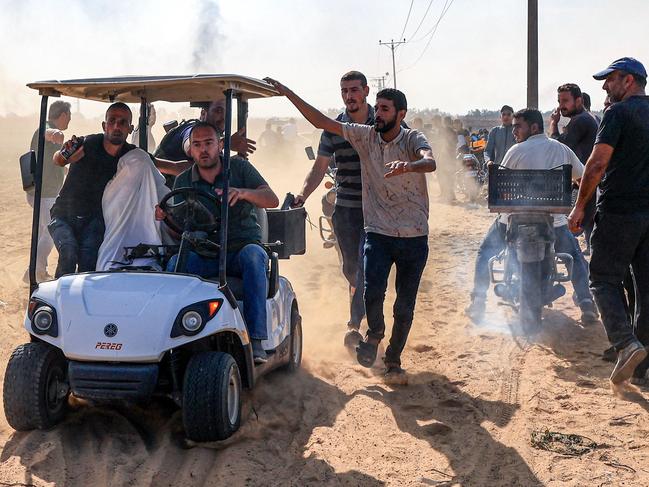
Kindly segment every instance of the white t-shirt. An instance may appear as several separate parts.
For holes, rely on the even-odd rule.
[[[572,179],[578,179],[583,175],[584,167],[575,154],[569,147],[553,139],[548,138],[545,134],[537,134],[520,143],[514,145],[508,150],[503,159],[501,165],[509,169],[551,169],[563,165],[572,165]],[[562,214],[554,214],[554,227],[568,225],[567,216]],[[500,214],[500,223],[507,223],[508,214]]]

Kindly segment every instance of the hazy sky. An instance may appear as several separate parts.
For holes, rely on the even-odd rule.
[[[389,48],[378,46],[378,40],[399,39],[412,1],[408,0],[174,0],[140,0],[131,2],[100,0],[0,0],[0,30],[3,36],[0,49],[0,114],[11,112],[22,114],[37,111],[38,102],[35,93],[24,86],[28,81],[137,74],[185,74],[197,72],[227,72],[259,77],[270,75],[282,81],[319,108],[341,107],[338,84],[341,73],[356,68],[370,77],[383,75],[392,71]],[[526,0],[414,0],[404,37],[411,42],[397,49],[397,87],[406,93],[411,108],[435,107],[448,112],[462,114],[473,108],[498,108],[506,102],[519,109],[526,101]],[[600,83],[590,76],[620,56],[634,56],[649,65],[649,44],[645,29],[649,14],[649,0],[539,0],[540,106],[548,110],[555,105],[557,85],[574,81],[591,94],[594,108],[601,108],[604,96]],[[296,113],[285,99],[260,100],[251,107],[251,116],[286,115]],[[445,4],[450,6],[433,36],[426,35],[434,29]],[[91,111],[96,110],[89,103],[81,108]]]

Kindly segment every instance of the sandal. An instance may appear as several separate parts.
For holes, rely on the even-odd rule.
[[[359,364],[367,368],[371,368],[374,364],[376,359],[378,347],[380,340],[373,338],[367,337],[365,341],[361,341],[356,348],[357,356],[357,360]]]

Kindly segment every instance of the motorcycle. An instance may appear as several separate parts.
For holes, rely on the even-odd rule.
[[[477,203],[482,191],[482,189],[487,178],[484,162],[481,163],[477,156],[471,152],[457,155],[461,165],[461,169],[456,172],[456,185],[458,190],[466,196],[471,203]]]
[[[318,224],[320,237],[323,242],[324,249],[335,248],[342,263],[342,258],[333,226],[332,219],[335,206],[336,195],[335,180],[336,169],[331,164],[327,168],[325,175],[327,179],[324,184],[327,191],[322,197],[321,201],[322,209],[322,214],[319,218]],[[307,146],[305,151],[309,160],[314,161],[315,155],[312,146]]]
[[[541,326],[543,306],[551,307],[553,302],[565,294],[566,290],[562,283],[571,280],[574,259],[568,254],[555,252],[554,246],[555,238],[552,213],[566,213],[570,210],[571,194],[571,166],[561,166],[561,170],[508,170],[493,164],[489,169],[489,192],[488,205],[491,212],[509,212],[505,237],[506,249],[489,261],[490,280],[494,285],[494,293],[518,312],[520,323],[524,331],[533,332]]]

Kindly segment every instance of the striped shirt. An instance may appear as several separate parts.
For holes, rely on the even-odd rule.
[[[318,152],[318,156],[332,157],[336,168],[336,205],[352,208],[362,208],[362,189],[360,159],[358,154],[351,144],[342,137],[325,131],[321,136]],[[374,108],[368,105],[368,118],[364,125],[374,125]],[[354,123],[346,111],[337,116],[336,120],[345,123]]]

